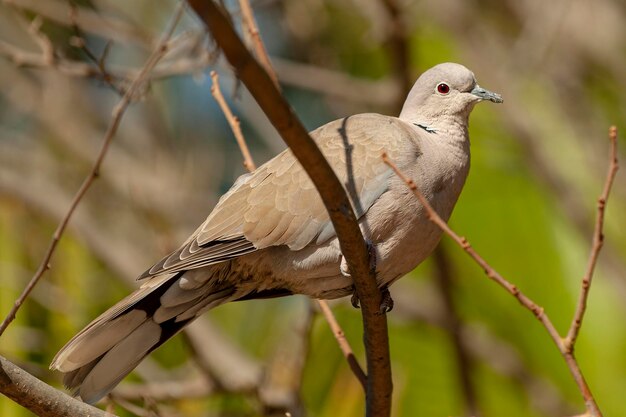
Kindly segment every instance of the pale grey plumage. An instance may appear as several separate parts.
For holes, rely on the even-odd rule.
[[[225,302],[302,293],[317,298],[336,298],[351,294],[353,289],[330,219],[312,182],[290,151],[286,150],[250,174],[243,175],[221,199],[206,220],[179,249],[161,260],[141,276],[146,281],[139,289],[103,314],[72,339],[56,356],[51,367],[66,373],[64,382],[86,401],[93,402],[107,393],[149,353],[203,312]],[[377,279],[380,287],[386,287],[411,270],[430,254],[440,238],[441,231],[427,219],[421,206],[405,185],[382,161],[381,154],[385,151],[402,171],[410,176],[444,220],[449,217],[463,186],[469,167],[468,116],[475,103],[481,100],[501,101],[500,96],[478,87],[472,73],[460,64],[439,64],[423,74],[412,89],[398,118],[372,114],[355,115],[326,124],[311,134],[346,189],[364,234],[375,250]]]

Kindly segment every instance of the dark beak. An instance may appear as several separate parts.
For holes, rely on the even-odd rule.
[[[488,100],[495,103],[502,103],[503,101],[502,97],[498,94],[485,89],[476,84],[474,88],[469,92],[483,100]]]

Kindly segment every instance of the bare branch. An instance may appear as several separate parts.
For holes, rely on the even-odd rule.
[[[364,335],[368,374],[368,382],[366,412],[368,416],[386,416],[390,415],[392,386],[386,316],[379,313],[381,295],[377,285],[375,275],[369,268],[369,255],[360,229],[344,189],[332,169],[291,108],[262,67],[252,56],[240,39],[221,7],[208,0],[193,0],[188,2],[212,33],[215,40],[221,47],[226,57],[237,72],[238,76],[254,97],[311,178],[327,209],[355,284],[356,293],[361,301],[364,324]]]
[[[381,106],[392,106],[397,103],[398,97],[402,96],[402,88],[394,78],[386,78],[379,80],[371,80],[354,77],[342,72],[273,56],[272,60],[282,83],[309,90],[331,97],[335,97],[360,103]]]
[[[328,323],[331,330],[338,344],[352,371],[360,382],[364,389],[367,389],[367,376],[359,364],[348,341],[347,340],[343,331],[336,319],[327,303],[323,300],[318,300],[320,308],[324,317]]]
[[[144,384],[125,384],[117,387],[113,392],[116,399],[135,400],[148,397],[157,401],[164,401],[206,397],[215,391],[214,385],[206,378],[202,376],[199,376],[184,380],[177,380],[157,382],[152,382]]]
[[[40,31],[41,27],[43,23],[41,16],[36,16],[28,26],[28,32],[33,40],[38,44],[42,52],[43,57],[44,61],[49,65],[53,65],[55,60],[54,49],[53,45],[49,38]]]
[[[75,20],[79,27],[88,32],[105,38],[122,42],[149,43],[152,39],[148,34],[143,32],[135,26],[121,20],[110,17],[104,18],[95,11],[83,7],[77,9]],[[63,25],[68,25],[72,24],[71,13],[71,2],[60,0],[48,0],[44,1],[34,0],[1,0],[5,5],[10,6],[16,9],[26,10],[40,16]]]
[[[125,111],[143,85],[148,73],[167,52],[167,42],[171,36],[184,10],[182,1],[172,20],[168,29],[140,72],[112,112],[112,118],[104,137],[102,145],[92,169],[85,179],[76,193],[65,216],[61,221],[54,233],[45,255],[36,272],[0,326],[0,337],[14,319],[17,312],[37,283],[50,267],[50,261],[65,230],[74,212],[93,182],[99,175],[100,168],[112,140],[120,123]]]
[[[419,189],[413,180],[404,175],[390,159],[387,154],[383,153],[382,158],[385,163],[393,169],[397,176],[403,180],[418,199],[426,211],[429,220],[438,226],[444,233],[450,237],[484,270],[486,275],[501,286],[518,300],[520,304],[533,313],[538,320],[542,323],[562,355],[578,386],[585,403],[587,411],[591,417],[603,417],[597,405],[588,385],[574,356],[572,350],[568,350],[564,341],[543,309],[519,290],[516,286],[505,279],[492,267],[472,248],[467,239],[456,234],[436,212]]]
[[[587,267],[582,282],[582,286],[575,314],[564,342],[565,346],[568,351],[573,351],[576,340],[578,336],[586,309],[589,292],[593,275],[604,240],[603,229],[606,205],[617,172],[619,167],[617,156],[617,130],[616,126],[611,126],[609,130],[610,149],[609,160],[609,165],[602,193],[597,201],[597,213],[593,237],[591,252],[589,256]]]
[[[69,417],[82,416],[105,417],[115,417],[114,415],[82,402],[46,384],[0,355],[0,392],[7,397],[41,417]]]
[[[243,22],[253,42],[255,53],[260,62],[278,89],[280,88],[276,74],[273,68],[265,47],[260,35],[252,9],[248,0],[239,0],[240,7],[241,9]]]
[[[247,171],[250,172],[256,169],[256,166],[252,158],[248,147],[242,133],[240,126],[239,119],[235,116],[233,114],[225,100],[219,86],[219,76],[215,71],[211,71],[210,75],[212,80],[211,92],[225,116],[231,128],[244,159],[243,164]]]

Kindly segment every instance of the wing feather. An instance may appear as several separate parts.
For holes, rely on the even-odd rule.
[[[240,177],[235,184],[220,200],[206,220],[179,249],[166,257],[141,276],[140,278],[205,266],[220,262],[270,246],[287,245],[293,250],[299,250],[311,243],[321,244],[335,236],[334,228],[319,195],[307,173],[303,170],[291,151],[287,149],[252,173]],[[361,217],[387,189],[392,172],[382,161],[381,155],[384,150],[395,160],[405,152],[419,153],[416,130],[398,119],[374,114],[363,114],[331,122],[312,132],[312,136],[329,162],[348,193],[357,217]]]

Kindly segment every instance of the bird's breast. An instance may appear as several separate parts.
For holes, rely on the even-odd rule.
[[[440,240],[442,233],[441,229],[429,220],[425,209],[407,185],[394,179],[390,188],[370,210],[366,218],[370,228],[370,236],[377,249],[377,271],[380,283],[385,285],[389,284],[412,270],[430,255]],[[415,172],[412,176],[420,191],[442,219],[448,220],[458,199],[469,168],[466,163],[450,160],[447,169],[441,169],[441,164],[437,168],[442,175],[428,175],[425,171]],[[362,225],[366,236],[368,225]],[[424,170],[434,168],[425,166]]]

